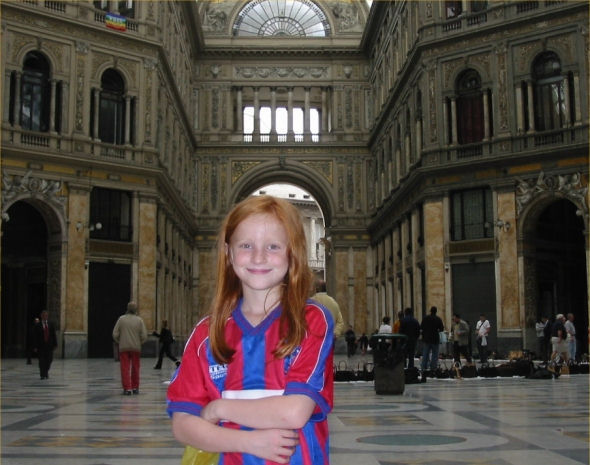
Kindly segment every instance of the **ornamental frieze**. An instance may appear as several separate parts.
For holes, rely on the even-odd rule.
[[[315,78],[315,79],[328,77],[329,67],[325,66],[321,67],[235,67],[235,76],[247,79],[255,78],[256,79],[296,78],[300,79],[307,78]]]
[[[3,217],[8,204],[12,204],[12,200],[23,198],[40,198],[52,205],[63,214],[64,212],[65,197],[58,195],[62,188],[62,182],[55,180],[51,180],[33,176],[30,170],[23,176],[4,173],[2,183],[2,195]]]
[[[302,163],[313,171],[318,173],[322,175],[330,184],[333,184],[333,163],[330,161],[303,161]]]
[[[579,207],[581,207],[581,213],[586,217],[588,214],[587,195],[588,191],[588,186],[583,186],[580,173],[568,174],[563,175],[545,176],[545,172],[540,172],[537,179],[525,179],[517,178],[516,196],[517,212],[518,216],[527,205],[541,195],[549,193],[554,194],[559,193],[571,200]]]
[[[260,161],[234,161],[231,163],[232,179],[232,185],[236,183],[247,171],[260,164]]]

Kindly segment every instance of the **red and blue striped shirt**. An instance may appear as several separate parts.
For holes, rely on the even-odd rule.
[[[218,364],[213,358],[208,339],[209,317],[198,323],[186,345],[180,369],[175,373],[168,389],[168,413],[182,412],[200,416],[201,409],[211,401],[221,397],[262,397],[266,395],[281,395],[300,394],[309,396],[315,401],[316,407],[310,419],[299,432],[299,443],[290,461],[290,465],[329,465],[329,441],[327,416],[333,405],[333,321],[330,312],[315,302],[308,301],[304,312],[307,326],[306,334],[300,346],[285,359],[276,359],[273,353],[280,341],[279,321],[281,312],[280,306],[275,309],[257,326],[252,326],[241,313],[241,300],[226,325],[225,336],[229,346],[236,350],[231,362],[227,364]],[[222,453],[220,457],[219,465],[269,465],[273,463],[248,454]],[[228,422],[221,424],[225,427],[245,428]]]

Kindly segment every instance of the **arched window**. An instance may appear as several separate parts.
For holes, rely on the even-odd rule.
[[[535,127],[538,131],[557,129],[565,126],[566,120],[566,104],[564,96],[564,87],[565,83],[561,68],[561,63],[559,58],[554,52],[544,52],[535,59],[532,72],[534,83],[534,109]]]
[[[50,69],[49,64],[45,57],[40,53],[36,51],[32,51],[25,56],[21,81],[21,87],[20,124],[23,128],[28,130],[45,132],[49,130],[50,96]]]
[[[326,37],[330,35],[330,25],[324,12],[313,2],[309,0],[255,0],[250,2],[239,12],[233,27],[233,36],[257,36]]]
[[[125,114],[125,101],[124,97],[125,89],[124,81],[119,73],[112,69],[108,69],[102,74],[99,104],[98,138],[103,142],[120,145],[124,143],[125,134],[124,130]]]
[[[484,119],[483,96],[481,85],[481,79],[479,75],[475,70],[469,69],[462,73],[457,80],[457,136],[459,144],[468,144],[482,141],[484,138]]]

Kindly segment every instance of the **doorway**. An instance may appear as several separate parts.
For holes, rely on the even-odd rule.
[[[122,264],[91,262],[89,266],[88,328],[88,358],[114,358],[112,332],[117,319],[126,312],[127,304],[130,300],[131,278],[131,265]]]

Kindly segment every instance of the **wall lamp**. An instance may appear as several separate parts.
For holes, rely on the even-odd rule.
[[[87,227],[89,231],[100,230],[102,229],[102,224],[99,222],[92,224],[90,224],[86,225],[81,222],[77,222],[76,225],[76,229],[77,231],[81,231],[85,227]]]
[[[511,225],[509,221],[504,221],[500,219],[499,219],[495,222],[495,226],[500,230],[505,230],[503,231],[508,232],[510,229]]]

